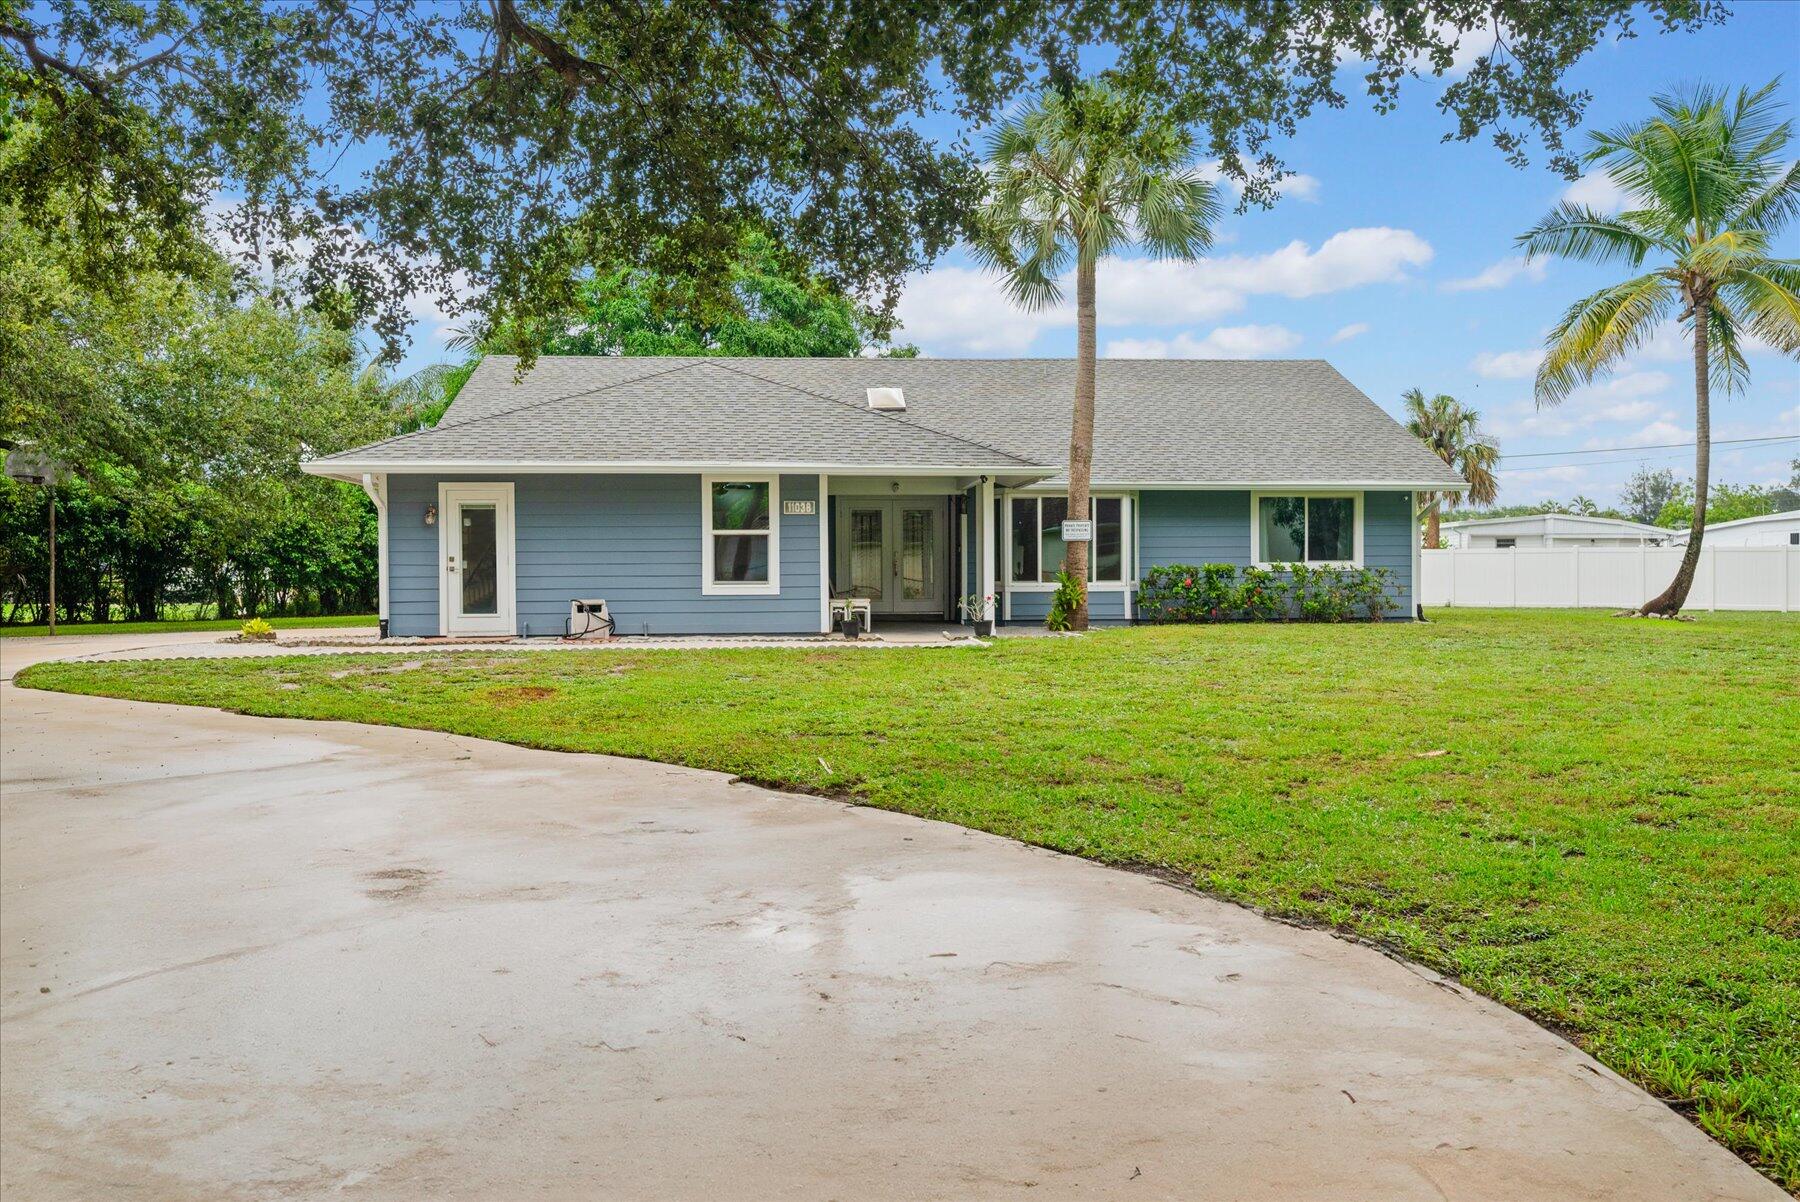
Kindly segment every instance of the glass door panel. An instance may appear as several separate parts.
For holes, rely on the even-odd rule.
[[[459,508],[461,584],[461,613],[467,615],[496,615],[498,611],[498,569],[497,510],[495,505],[460,504]]]
[[[877,601],[883,600],[887,574],[884,512],[883,508],[852,508],[849,517],[849,589],[852,596]]]
[[[898,558],[898,587],[900,599],[908,601],[931,601],[936,594],[936,548],[935,543],[936,511],[928,508],[905,508],[902,513],[900,523],[900,550]]]

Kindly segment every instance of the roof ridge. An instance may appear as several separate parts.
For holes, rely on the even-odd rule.
[[[529,403],[513,408],[468,418],[452,424],[458,427],[516,414],[547,405],[592,395],[615,388],[675,373],[699,365],[697,361],[691,361],[660,371],[653,371],[640,376]],[[362,452],[431,433],[443,427],[433,426],[401,434],[348,450]],[[320,459],[329,459],[349,451],[333,453]]]
[[[1054,467],[1055,465],[1041,464],[1020,456],[1015,452],[902,417],[892,411],[882,411],[859,407],[853,402],[822,393],[790,381],[772,380],[739,367],[725,368],[742,375],[839,405],[856,412],[892,420],[906,426],[1013,459],[1022,465],[1033,467]],[[800,359],[820,357],[792,357]]]

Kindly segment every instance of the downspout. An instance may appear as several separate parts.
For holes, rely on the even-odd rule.
[[[385,498],[385,473],[378,483],[372,473],[364,472],[361,477],[361,487],[376,509],[378,520],[378,637],[385,640],[389,634],[389,548],[388,509]]]

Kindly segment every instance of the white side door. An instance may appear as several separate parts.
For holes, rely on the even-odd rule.
[[[440,626],[445,635],[509,635],[517,633],[515,561],[514,492],[512,483],[442,483],[439,490]]]

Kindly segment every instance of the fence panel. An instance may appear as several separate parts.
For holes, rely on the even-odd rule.
[[[1614,548],[1577,546],[1556,548],[1426,550],[1422,554],[1420,601],[1427,606],[1583,608],[1634,608],[1663,588],[1673,577],[1684,553],[1681,547]],[[1800,612],[1800,547],[1704,547],[1687,608]]]

